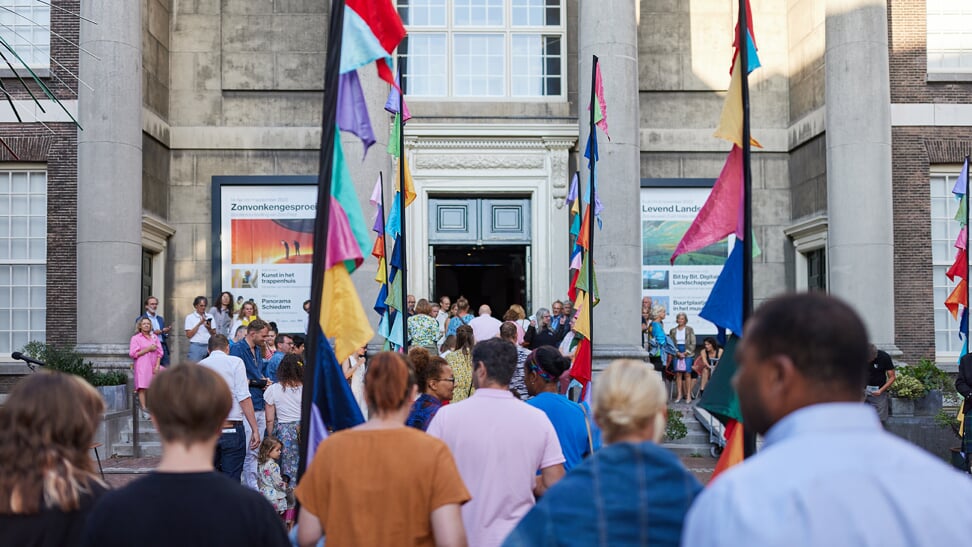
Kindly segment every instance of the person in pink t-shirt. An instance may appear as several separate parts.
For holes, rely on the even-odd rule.
[[[516,366],[517,350],[511,342],[494,338],[477,343],[472,352],[473,382],[478,389],[469,399],[442,407],[431,421],[427,432],[443,440],[451,449],[463,480],[472,495],[472,500],[462,507],[462,516],[470,545],[480,547],[499,546],[520,520],[535,504],[536,498],[540,496],[564,475],[564,457],[553,425],[542,411],[525,404],[511,394],[508,387]]]

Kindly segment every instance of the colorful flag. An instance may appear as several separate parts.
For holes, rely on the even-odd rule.
[[[969,157],[967,156],[964,161],[962,169],[952,189],[952,193],[958,196],[964,196],[967,192],[967,187],[969,175]]]
[[[362,142],[364,148],[363,157],[367,154],[368,150],[376,141],[371,124],[366,102],[357,72],[351,71],[340,75],[338,93],[337,116],[337,122],[340,129],[356,135]]]
[[[677,246],[670,260],[672,264],[679,255],[697,250],[722,240],[734,232],[739,240],[743,238],[742,215],[744,194],[742,149],[734,145],[721,172],[707,200]]]
[[[581,397],[582,400],[586,398],[588,394],[592,377],[591,342],[586,338],[582,338],[579,343],[574,353],[574,359],[570,369],[569,375],[584,386]]]
[[[952,266],[946,271],[946,275],[950,281],[954,281],[954,277],[965,278],[967,274],[969,265],[968,260],[968,255],[966,249],[959,249]]]
[[[735,465],[743,462],[744,458],[744,431],[743,424],[736,420],[729,420],[725,425],[725,436],[726,442],[721,455],[717,462],[708,484],[712,484],[715,479],[723,472]]]
[[[604,90],[602,80],[600,64],[595,62],[595,83],[594,81],[596,99],[598,106],[594,111],[594,118],[595,124],[603,131],[610,141],[611,139],[608,131],[608,127],[606,107],[606,101],[604,97]],[[588,111],[592,110],[593,104],[589,104]]]
[[[738,335],[742,333],[743,321],[743,300],[742,296],[744,247],[741,242],[737,241],[723,267],[722,271],[716,281],[705,304],[698,315],[719,327],[730,330]]]
[[[731,381],[737,370],[737,365],[734,356],[739,339],[737,335],[732,335],[728,339],[718,366],[714,370],[705,391],[702,395],[698,406],[717,417],[725,425],[727,443],[717,465],[718,472],[743,460],[742,437],[742,415],[737,394],[732,385]],[[733,429],[738,427],[738,431],[734,433]],[[738,426],[731,425],[738,422]]]
[[[743,134],[743,120],[744,116],[742,96],[743,76],[739,68],[735,65],[732,71],[730,85],[724,103],[719,125],[713,135],[729,141],[742,148]],[[752,145],[760,148],[763,146],[750,135],[750,141]]]
[[[345,73],[355,70],[376,61],[378,76],[390,84],[396,85],[391,68],[391,54],[405,36],[406,32],[395,7],[390,0],[347,0],[343,23],[340,72]]]
[[[411,117],[407,104],[401,96],[400,85],[400,79],[398,74],[396,74],[396,85],[391,86],[390,91],[383,109],[392,114],[399,114],[399,106],[401,103],[402,109],[402,118],[403,122],[407,122]]]
[[[312,402],[312,411],[310,415],[310,430],[306,462],[312,460],[318,444],[326,438],[328,429],[339,430],[352,427],[365,421],[346,380],[341,366],[330,344],[325,336],[318,336]]]
[[[954,289],[947,298],[945,302],[945,306],[950,312],[954,319],[958,319],[958,314],[959,306],[963,306],[968,307],[968,289],[967,280],[963,279]]]

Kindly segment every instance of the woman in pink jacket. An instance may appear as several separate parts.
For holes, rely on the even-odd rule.
[[[143,418],[147,418],[145,399],[145,391],[148,387],[153,377],[159,370],[163,351],[159,339],[153,332],[152,322],[147,318],[141,318],[136,325],[136,334],[131,338],[129,355],[134,359],[133,367],[134,373],[134,388],[139,398]]]

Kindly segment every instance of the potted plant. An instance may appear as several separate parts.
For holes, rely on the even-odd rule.
[[[37,341],[32,341],[23,347],[23,353],[46,364],[48,369],[56,370],[81,377],[95,387],[102,395],[105,400],[107,412],[123,410],[128,409],[128,392],[127,388],[128,374],[120,370],[96,371],[90,361],[85,361],[82,355],[73,349],[57,347],[51,344]]]
[[[913,376],[907,375],[901,375],[896,378],[890,389],[892,395],[891,402],[891,413],[895,416],[914,416],[915,400],[925,396],[927,392],[926,388],[918,379]]]
[[[935,416],[942,407],[945,393],[954,393],[954,384],[950,376],[938,367],[932,359],[920,359],[917,365],[911,366],[903,366],[896,369],[897,378],[912,377],[918,380],[925,389],[926,394],[914,400],[915,415],[924,416]]]

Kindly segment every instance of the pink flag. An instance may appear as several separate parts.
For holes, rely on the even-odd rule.
[[[967,227],[963,226],[954,244],[954,247],[960,249],[966,249],[967,231]]]
[[[603,131],[610,141],[611,139],[608,131],[608,127],[606,105],[600,67],[598,62],[595,67],[595,92],[598,104],[598,108],[595,112],[595,123]],[[588,110],[590,111],[593,105],[589,104]]]
[[[738,239],[743,239],[741,206],[743,202],[743,181],[742,150],[734,145],[708,199],[676,248],[671,258],[672,264],[679,255],[700,249],[717,242],[735,232]]]

